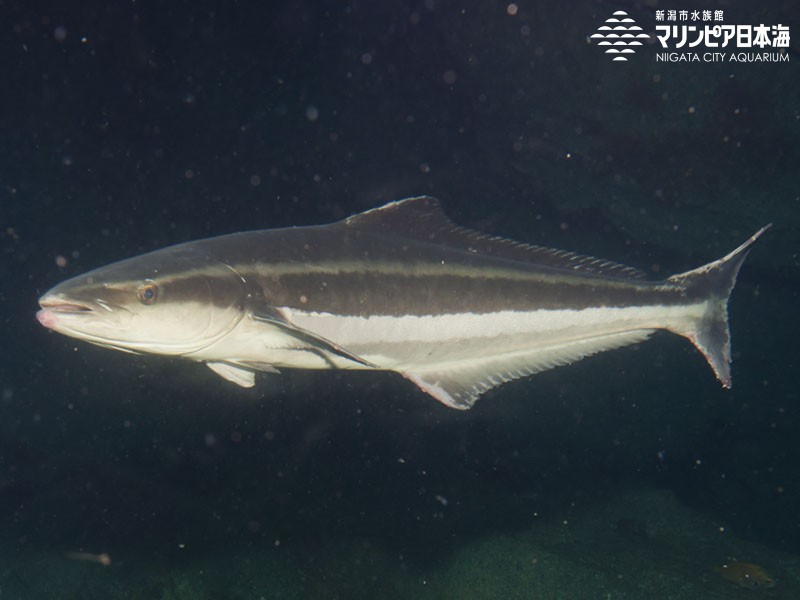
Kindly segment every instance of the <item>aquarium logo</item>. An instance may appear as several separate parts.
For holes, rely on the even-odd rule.
[[[611,55],[613,61],[628,61],[627,56],[635,54],[635,48],[643,45],[642,40],[647,40],[650,36],[644,32],[626,12],[619,10],[606,20],[604,25],[600,26],[595,34],[590,36],[589,41],[598,40],[597,45],[605,48],[605,53]]]
[[[789,62],[790,29],[788,25],[778,24],[767,25],[733,24],[722,24],[724,15],[722,10],[689,11],[685,10],[656,10],[655,15],[656,19],[655,36],[663,51],[656,53],[656,62]]]

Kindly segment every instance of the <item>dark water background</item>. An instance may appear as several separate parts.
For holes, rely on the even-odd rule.
[[[622,8],[652,32],[654,8],[694,8],[651,2],[521,2],[512,16],[506,2],[415,2],[0,2],[0,323],[0,531],[12,548],[121,550],[176,560],[188,555],[212,555],[231,545],[322,543],[346,536],[362,536],[418,562],[435,561],[476,536],[525,528],[532,508],[513,499],[533,497],[541,512],[603,496],[632,483],[674,490],[681,501],[728,523],[739,536],[785,551],[800,553],[800,401],[797,382],[800,93],[797,52],[781,64],[658,64],[649,45],[627,64],[614,64],[586,39],[611,12]],[[734,389],[723,391],[689,342],[669,335],[495,389],[467,413],[449,411],[395,375],[310,373],[260,376],[255,390],[238,390],[200,366],[157,357],[131,357],[49,334],[34,319],[38,294],[71,275],[172,243],[247,229],[325,223],[403,196],[437,195],[454,222],[491,233],[620,260],[662,276],[718,258],[768,221],[776,226],[755,248],[743,270],[731,305]],[[727,23],[787,23],[800,36],[800,4],[785,2],[707,2],[697,9],[724,8]]]

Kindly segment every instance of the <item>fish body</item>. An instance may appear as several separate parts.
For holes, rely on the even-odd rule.
[[[753,590],[760,590],[769,589],[775,587],[776,583],[775,579],[770,575],[760,566],[756,564],[735,561],[717,566],[714,570],[724,578],[742,587]]]
[[[180,356],[204,363],[228,380],[246,388],[255,385],[255,371],[275,372],[282,368],[325,369],[378,369],[398,372],[446,406],[469,409],[483,392],[508,381],[570,363],[592,354],[642,341],[659,328],[688,337],[705,357],[724,387],[730,387],[730,341],[726,306],[741,265],[752,243],[764,232],[763,228],[730,254],[703,267],[659,281],[648,281],[640,271],[617,263],[490,236],[451,224],[434,198],[419,197],[393,202],[332,224],[239,233],[181,244],[115,263],[61,283],[41,297],[38,320],[48,328],[88,342],[131,352]]]

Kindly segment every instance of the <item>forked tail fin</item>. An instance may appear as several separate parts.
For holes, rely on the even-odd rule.
[[[707,310],[690,331],[675,331],[688,338],[702,353],[713,370],[717,378],[726,389],[731,387],[730,365],[731,361],[731,348],[727,306],[729,298],[736,282],[737,275],[752,245],[772,224],[762,228],[736,249],[724,257],[696,269],[672,276],[667,281],[684,287],[693,296],[707,299]]]

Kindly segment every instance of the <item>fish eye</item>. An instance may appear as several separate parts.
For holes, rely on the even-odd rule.
[[[156,302],[158,295],[158,287],[153,281],[147,281],[137,289],[137,294],[138,298],[141,303],[147,305],[151,305]]]

